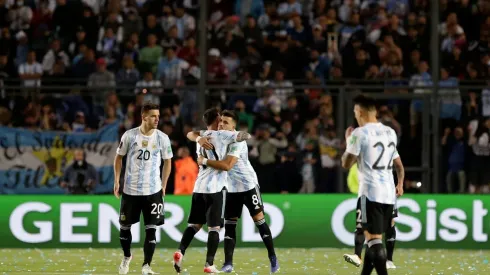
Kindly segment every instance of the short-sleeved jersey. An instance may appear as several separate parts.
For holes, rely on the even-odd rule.
[[[229,145],[227,155],[233,156],[239,159],[233,167],[228,173],[229,182],[229,186],[228,191],[231,193],[243,192],[248,191],[254,188],[259,185],[257,176],[248,158],[248,151],[247,142],[241,142],[233,143]]]
[[[393,173],[393,160],[399,157],[397,149],[397,135],[393,129],[380,123],[369,123],[361,127],[355,129],[348,141],[346,152],[351,154],[357,156],[359,188],[358,196],[365,196],[371,201],[386,204],[395,204],[396,194]]]
[[[173,155],[170,141],[167,135],[159,130],[155,130],[149,137],[142,134],[139,127],[124,132],[120,144],[117,150],[117,154],[122,156],[127,155],[125,174],[125,179],[123,191],[126,195],[140,196],[151,195],[157,193],[162,189],[161,174],[160,168],[162,159],[171,159]]]
[[[210,160],[221,160],[225,157],[228,150],[228,146],[235,142],[239,132],[225,131],[219,131],[207,130],[202,132],[201,130],[200,137],[210,137],[210,143],[214,145],[214,150],[206,150],[197,144],[196,152],[198,156],[201,155]],[[221,192],[223,188],[228,188],[228,172],[208,167],[200,166],[198,176],[195,183],[193,193],[205,193],[207,194]]]

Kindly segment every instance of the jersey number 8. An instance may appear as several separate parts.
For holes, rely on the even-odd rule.
[[[261,204],[259,197],[255,194],[252,196],[252,201],[253,205],[258,206],[260,204]]]
[[[395,144],[394,142],[390,142],[387,147],[389,147],[387,148],[393,147],[393,151],[387,167],[383,165],[380,165],[380,162],[385,152],[385,146],[382,142],[378,142],[372,147],[376,148],[377,147],[381,147],[381,151],[380,154],[375,162],[372,167],[373,170],[382,170],[386,169],[390,170],[393,168],[392,161],[393,155],[395,154],[396,148]]]
[[[139,151],[138,149],[139,154],[137,158],[137,159],[141,160],[145,160],[145,161],[149,160],[150,156],[150,152],[148,150],[144,150],[140,149]]]

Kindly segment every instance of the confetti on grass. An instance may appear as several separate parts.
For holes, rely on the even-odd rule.
[[[62,275],[117,274],[118,266],[121,260],[121,253],[119,249],[33,249],[0,249],[0,275],[26,274],[35,275]],[[398,269],[390,271],[390,275],[405,274],[418,275],[422,274],[453,275],[490,274],[490,251],[444,250],[432,250],[396,249],[394,259]],[[329,249],[315,248],[313,249],[277,249],[278,258],[281,266],[280,274],[307,275],[345,275],[358,274],[361,270],[346,263],[341,256],[346,253],[352,253],[351,249]],[[269,274],[269,262],[266,249],[237,248],[235,255],[235,274],[251,274],[260,275]],[[183,262],[185,270],[181,275],[202,274],[206,252],[205,248],[192,248],[187,251]],[[174,250],[157,248],[152,266],[153,270],[161,274],[175,274],[171,263]],[[131,274],[140,274],[143,257],[143,252],[141,248],[134,248],[133,253],[134,258],[131,264]],[[220,249],[215,262],[220,268],[223,260],[222,248]]]

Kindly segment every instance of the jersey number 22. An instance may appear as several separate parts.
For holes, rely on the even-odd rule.
[[[395,154],[396,148],[395,144],[394,142],[390,142],[387,147],[389,147],[387,148],[393,147],[393,151],[392,153],[387,167],[381,164],[380,163],[380,162],[382,159],[385,152],[385,145],[381,142],[377,142],[373,147],[375,148],[380,147],[381,149],[380,154],[375,162],[372,167],[372,169],[377,170],[381,170],[386,169],[390,170],[393,168],[392,161],[393,155]]]

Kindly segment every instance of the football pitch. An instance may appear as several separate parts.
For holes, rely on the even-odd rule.
[[[121,251],[117,249],[0,249],[0,274],[4,275],[17,274],[48,274],[53,275],[64,274],[91,275],[100,274],[118,274],[118,268],[121,258]],[[437,275],[442,274],[458,275],[469,274],[490,274],[490,251],[448,250],[431,250],[399,249],[394,252],[397,270],[390,270],[389,274]],[[331,249],[320,248],[316,249],[276,249],[281,267],[280,274],[320,274],[345,275],[360,274],[360,269],[344,262],[342,255],[346,253],[351,253],[352,249]],[[256,275],[269,274],[269,265],[266,249],[244,248],[238,248],[235,253],[235,274],[241,274]],[[206,249],[202,248],[192,248],[187,251],[183,265],[186,270],[181,275],[202,274]],[[154,271],[160,274],[175,274],[171,263],[174,250],[157,248],[152,265]],[[133,249],[133,259],[129,274],[141,274],[141,267],[143,252],[141,248]],[[220,247],[215,264],[221,267],[223,259],[222,247]]]

